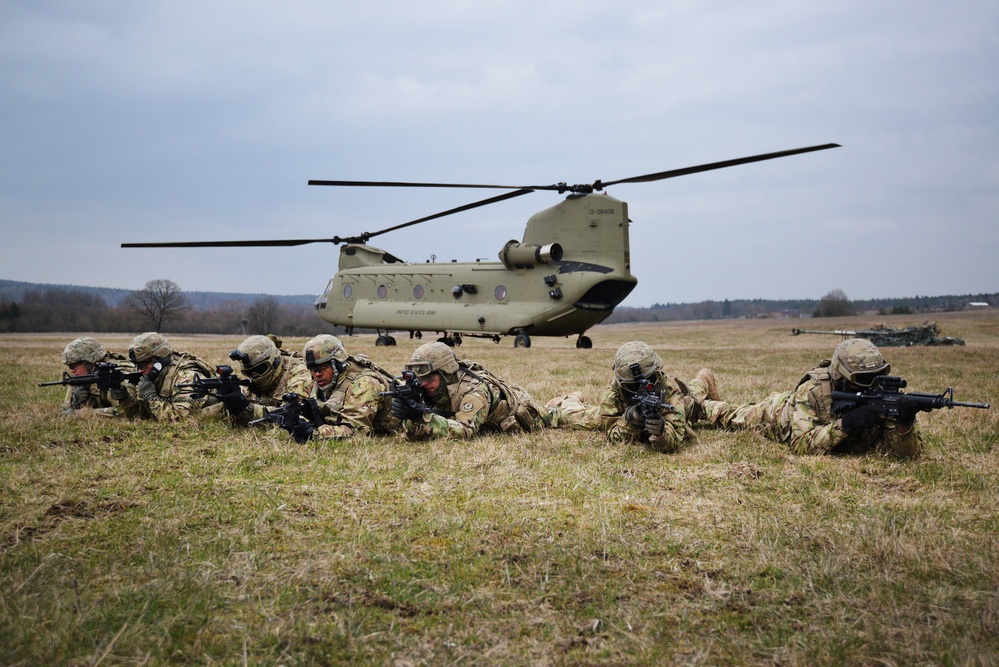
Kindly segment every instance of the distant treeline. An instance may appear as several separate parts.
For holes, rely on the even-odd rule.
[[[812,317],[820,303],[820,299],[776,300],[753,299],[747,300],[704,301],[695,303],[655,304],[647,308],[618,307],[605,323],[613,323],[758,318],[762,317],[783,318]],[[893,314],[917,314],[937,312],[949,312],[967,309],[970,303],[987,303],[994,306],[999,302],[999,293],[975,294],[930,297],[924,296],[849,301],[849,309],[852,314],[876,313],[884,315]]]
[[[41,332],[137,332],[149,329],[149,323],[124,304],[131,291],[115,289],[59,285],[46,285],[0,280],[0,331]],[[201,292],[184,292],[189,308],[170,318],[164,329],[173,333],[247,334],[265,332],[288,336],[311,336],[320,333],[343,333],[343,328],[333,326],[318,317],[312,304],[315,297],[308,295],[281,296]],[[656,304],[648,308],[620,307],[604,322],[614,323],[752,318],[761,317],[788,318],[811,317],[821,300],[771,300],[755,299]],[[963,310],[972,302],[999,304],[999,292],[970,295],[861,300],[848,302],[852,313],[913,314]]]
[[[124,304],[129,291],[69,286],[37,285],[0,280],[0,331],[37,332],[138,332],[150,329],[149,321]],[[163,330],[173,333],[247,334],[264,332],[288,336],[311,336],[321,333],[336,333],[336,328],[318,317],[311,302],[314,297],[277,297],[262,295],[228,295],[208,293],[184,293],[188,306],[165,321]]]

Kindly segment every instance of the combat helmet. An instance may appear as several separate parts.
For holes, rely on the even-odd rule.
[[[637,364],[638,375],[641,379],[654,380],[656,375],[662,368],[662,361],[658,354],[646,343],[639,341],[631,341],[621,346],[615,354],[613,366],[614,374],[616,381],[626,388],[637,381],[632,367]]]
[[[872,385],[878,376],[890,373],[890,365],[885,360],[876,346],[868,339],[855,338],[842,341],[836,348],[833,354],[830,366],[830,375],[834,381],[845,380],[857,386],[868,387]]]
[[[86,362],[93,365],[104,360],[107,355],[106,350],[99,341],[91,337],[80,337],[70,342],[65,348],[62,354],[63,363],[67,366],[81,362]]]
[[[433,342],[419,346],[413,353],[410,362],[406,364],[406,369],[413,372],[418,377],[422,378],[434,372],[439,372],[446,378],[454,376],[459,370],[459,365],[456,355],[450,347],[441,342]]]
[[[306,365],[310,370],[325,363],[338,362],[337,369],[341,371],[341,367],[348,359],[348,355],[340,339],[330,334],[321,334],[308,341],[303,350]]]
[[[229,353],[230,359],[240,362],[242,374],[249,379],[258,390],[265,391],[275,385],[282,371],[282,363],[280,351],[277,346],[269,337],[261,335],[255,335],[247,338],[237,348]]]
[[[135,337],[129,344],[128,355],[133,364],[137,365],[153,359],[165,366],[169,364],[173,351],[168,341],[163,335],[156,332],[147,332]]]

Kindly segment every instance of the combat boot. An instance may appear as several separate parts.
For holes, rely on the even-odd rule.
[[[710,369],[702,368],[691,381],[687,383],[689,393],[684,400],[688,423],[692,424],[706,418],[706,414],[703,404],[704,400],[720,400],[720,395],[718,391],[716,377]]]

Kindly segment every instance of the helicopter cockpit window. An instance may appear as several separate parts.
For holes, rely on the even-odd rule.
[[[348,284],[346,284],[343,288],[343,297],[346,298],[350,298],[352,293],[352,285]]]
[[[507,295],[507,291],[505,285],[500,285],[496,287],[494,294],[497,301],[501,301],[505,299]]]
[[[422,299],[424,296],[424,287],[421,285],[417,285],[414,287],[413,294],[415,299]]]
[[[384,299],[387,295],[387,285],[380,285],[377,289],[377,295],[379,299]]]

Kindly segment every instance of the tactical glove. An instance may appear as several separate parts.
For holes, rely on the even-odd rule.
[[[638,406],[629,406],[624,410],[623,417],[627,423],[638,428],[644,428],[645,421]]]
[[[86,386],[78,386],[73,390],[70,403],[73,408],[79,408],[87,406],[90,396],[89,388]]]
[[[858,435],[874,427],[880,423],[881,417],[875,408],[869,405],[865,405],[855,409],[850,412],[843,415],[841,419],[842,429],[852,436]]]
[[[250,406],[250,402],[242,393],[237,386],[232,386],[227,394],[219,393],[218,398],[223,404],[227,412],[234,416],[242,414]]]
[[[394,416],[398,419],[403,421],[407,420],[420,421],[425,413],[429,408],[425,405],[420,397],[416,396],[398,397],[398,396],[393,399],[391,410]]]
[[[138,382],[137,386],[138,392],[141,398],[146,401],[153,401],[159,398],[159,395],[154,383],[146,376],[142,376]]]
[[[665,423],[662,417],[657,415],[646,419],[645,422],[644,428],[650,437],[661,437],[664,435]]]
[[[296,443],[303,444],[307,442],[311,437],[315,429],[308,421],[301,420],[296,424],[289,426],[287,420],[284,420],[280,423],[282,428],[291,434]]]
[[[910,427],[915,423],[916,413],[919,412],[919,407],[915,400],[902,395],[898,402],[899,413],[896,419],[896,423],[904,427]]]
[[[128,391],[124,387],[120,386],[113,387],[109,390],[109,394],[110,398],[117,402],[121,402],[128,399]]]

